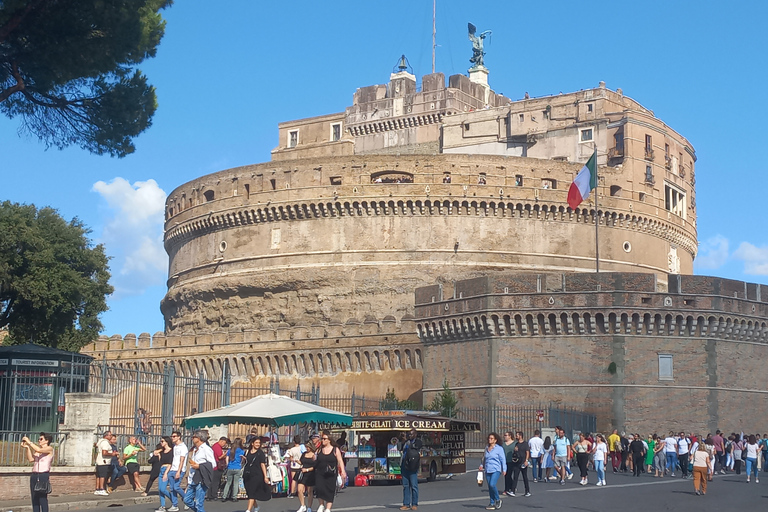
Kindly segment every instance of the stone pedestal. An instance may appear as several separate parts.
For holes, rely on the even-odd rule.
[[[483,66],[478,66],[472,68],[468,70],[469,76],[470,81],[479,85],[483,86],[485,90],[484,99],[484,103],[487,104],[489,99],[490,93],[490,89],[488,81],[489,70]]]
[[[92,452],[98,425],[109,418],[112,396],[107,394],[83,393],[66,393],[65,398],[65,420],[59,431],[67,434],[67,438],[62,444],[61,449],[64,462],[67,466],[92,466]]]

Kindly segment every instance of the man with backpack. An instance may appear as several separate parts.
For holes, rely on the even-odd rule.
[[[417,432],[415,428],[411,428],[408,439],[404,445],[401,460],[401,477],[403,485],[403,504],[399,510],[418,510],[418,476],[420,468],[420,450],[423,445],[417,436]]]

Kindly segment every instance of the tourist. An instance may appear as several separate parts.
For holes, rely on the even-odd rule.
[[[30,490],[33,512],[48,512],[48,495],[51,491],[50,480],[50,474],[53,458],[52,435],[41,432],[37,444],[33,443],[26,435],[22,439],[22,445],[26,450],[26,454],[28,461],[33,463],[32,472],[30,478]]]
[[[631,464],[631,458],[629,453],[629,449],[630,439],[628,439],[625,432],[622,432],[620,437],[621,449],[621,462],[620,471],[627,473],[628,469],[628,464],[632,465]]]
[[[140,468],[137,458],[137,454],[146,450],[145,446],[138,440],[137,436],[130,436],[128,446],[127,444],[123,451],[123,464],[126,466],[128,475],[133,481],[133,487],[136,492],[145,492],[141,485],[139,472]]]
[[[167,500],[172,500],[172,496],[169,488],[171,479],[170,472],[173,462],[174,457],[173,442],[170,436],[163,436],[160,441],[160,445],[161,449],[159,455],[160,470],[159,477],[158,486],[160,502],[160,507],[154,512],[166,512],[167,508]]]
[[[655,435],[656,439],[654,447],[654,461],[655,477],[663,477],[665,472],[666,466],[665,446],[665,442],[659,436]]]
[[[309,442],[305,444],[307,450],[301,455],[300,462],[301,466],[299,475],[298,488],[298,495],[301,505],[297,512],[312,512],[313,497],[313,492],[315,484],[315,456],[316,448],[313,442]]]
[[[499,444],[500,440],[498,436],[495,432],[491,432],[488,436],[488,444],[484,452],[479,470],[485,472],[485,476],[489,491],[490,503],[485,510],[491,510],[500,509],[502,505],[497,486],[497,482],[502,475],[506,475],[507,471],[506,459],[503,448]]]
[[[742,453],[744,444],[740,434],[734,434],[733,437],[731,453],[732,453],[733,466],[737,475],[741,475],[742,457]]]
[[[680,432],[677,443],[677,447],[678,459],[683,479],[688,479],[688,462],[689,454],[691,446],[690,440],[686,437],[684,432]]]
[[[605,475],[605,471],[607,463],[608,453],[608,447],[602,434],[597,434],[596,441],[592,450],[593,462],[598,479],[597,486],[606,486]]]
[[[288,493],[288,498],[292,498],[296,496],[297,490],[297,486],[296,477],[298,474],[301,466],[299,460],[302,454],[301,436],[297,435],[293,439],[294,446],[287,450],[285,454],[284,459],[289,461],[290,469],[289,481],[290,489]]]
[[[213,484],[212,478],[214,469],[217,465],[217,461],[215,457],[212,449],[207,443],[208,437],[206,433],[198,431],[193,434],[192,438],[193,444],[193,448],[189,453],[189,469],[187,479],[187,486],[184,499],[184,504],[194,512],[204,512],[205,499],[209,489]]]
[[[330,512],[332,507],[337,485],[337,479],[340,475],[343,483],[346,479],[346,472],[340,450],[335,446],[328,430],[323,430],[321,434],[321,446],[315,456],[315,466],[316,470],[315,479],[315,490],[316,496],[320,502],[318,512]]]
[[[706,450],[710,456],[709,468],[708,473],[708,480],[711,481],[713,480],[713,475],[715,471],[716,453],[713,440],[711,434],[706,437],[704,444]]]
[[[160,454],[162,450],[162,446],[159,442],[153,451],[151,456],[149,457],[148,462],[151,466],[151,468],[147,483],[141,496],[147,496],[150,490],[152,485],[159,476],[161,467],[160,460]]]
[[[556,437],[553,443],[555,450],[554,462],[555,468],[560,478],[560,484],[565,485],[566,474],[567,470],[567,465],[572,457],[572,450],[570,440],[565,435],[565,433],[561,426],[555,426]]]
[[[219,490],[221,489],[224,473],[227,467],[227,454],[225,449],[230,442],[230,440],[226,437],[221,437],[217,442],[212,445],[214,456],[217,462],[214,468],[212,478],[212,483],[208,490],[208,495],[205,500],[212,501],[218,499]]]
[[[608,444],[610,452],[613,473],[618,473],[621,466],[621,438],[618,434],[618,430],[614,429],[612,433],[608,438]]]
[[[693,455],[693,482],[696,495],[706,494],[708,479],[707,477],[711,462],[711,458],[704,443],[700,443]]]
[[[110,445],[112,449],[113,455],[110,461],[110,477],[108,482],[106,482],[105,489],[109,494],[117,489],[117,480],[128,472],[127,468],[120,457],[119,458],[118,439],[114,433],[109,437]]]
[[[181,439],[181,435],[179,431],[174,431],[171,435],[173,445],[173,460],[169,471],[170,485],[170,492],[172,505],[167,512],[178,512],[178,498],[184,499],[184,493],[181,488],[181,482],[185,472],[185,464],[189,451],[186,445]]]
[[[668,436],[664,439],[666,463],[666,472],[670,473],[670,476],[675,477],[675,469],[677,465],[677,440],[674,436],[674,432],[670,431]]]
[[[533,483],[535,483],[542,479],[542,470],[541,466],[543,451],[543,441],[541,437],[541,433],[538,429],[534,431],[534,436],[530,438],[528,442],[530,450],[530,458],[532,470]]]
[[[509,470],[506,474],[504,480],[504,489],[503,494],[514,495],[512,482],[513,480],[513,472],[511,468],[513,464],[512,458],[516,444],[516,440],[512,431],[507,431],[502,434],[503,440],[501,446],[505,453],[505,459]]]
[[[550,436],[546,436],[542,445],[542,466],[545,471],[543,481],[548,484],[551,479],[556,479],[556,477],[551,473],[554,466],[554,448],[552,444]]]
[[[516,442],[511,459],[512,463],[511,469],[508,462],[508,469],[507,474],[512,471],[513,475],[511,491],[506,494],[514,498],[519,475],[522,474],[525,491],[524,497],[531,497],[527,469],[530,462],[530,447],[528,442],[524,438],[523,432],[517,430],[516,435]]]
[[[719,471],[721,474],[725,474],[726,464],[727,460],[727,456],[725,452],[725,441],[720,430],[718,429],[712,439],[715,451],[715,473]]]
[[[647,438],[646,445],[646,450],[645,464],[648,474],[649,474],[653,471],[653,467],[655,455],[655,449],[657,442],[657,438],[656,434],[649,434]]]
[[[423,445],[421,441],[417,436],[417,429],[411,428],[409,432],[409,437],[404,446],[402,452],[400,459],[401,477],[403,488],[403,504],[399,510],[417,510],[418,506],[419,491],[418,486],[418,476],[420,468],[420,458],[419,454]]]
[[[271,484],[267,472],[267,457],[265,452],[261,448],[261,438],[255,435],[251,440],[246,453],[242,471],[244,485],[248,499],[247,509],[246,512],[259,512],[258,501],[270,501],[272,494]]]
[[[761,454],[762,468],[763,472],[768,472],[768,434],[764,434],[761,443]]]
[[[639,434],[634,434],[634,440],[630,443],[628,452],[631,456],[633,465],[633,473],[635,477],[639,477],[642,470],[645,453],[645,446],[642,441]]]
[[[760,449],[756,435],[749,435],[746,443],[743,449],[746,455],[745,459],[746,463],[747,482],[750,483],[750,475],[753,475],[755,479],[755,483],[759,483],[758,472],[758,457],[760,453]]]
[[[579,435],[578,441],[573,445],[573,450],[576,454],[576,458],[577,464],[580,470],[580,476],[581,478],[580,485],[588,485],[588,467],[589,455],[591,451],[591,447],[589,441],[587,441],[585,433],[581,432]]]
[[[238,502],[237,497],[239,493],[239,486],[242,475],[243,462],[245,455],[245,451],[242,446],[242,439],[238,437],[234,441],[231,446],[226,455],[226,463],[227,461],[225,480],[225,485],[221,500],[223,502],[229,501]]]
[[[110,442],[112,435],[111,431],[107,431],[97,443],[96,448],[97,453],[96,458],[96,489],[94,492],[95,495],[107,496],[106,485],[106,481],[111,472],[112,459],[116,454]]]

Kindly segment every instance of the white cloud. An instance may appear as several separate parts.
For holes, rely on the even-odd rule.
[[[700,243],[698,255],[695,260],[696,267],[703,269],[717,269],[725,264],[729,255],[729,240],[719,234]]]
[[[752,275],[768,275],[768,247],[758,247],[747,242],[742,242],[733,254],[733,257],[744,262],[744,273]]]
[[[115,296],[141,294],[147,287],[165,283],[168,259],[163,247],[162,239],[166,193],[158,185],[154,180],[138,181],[133,184],[122,178],[118,177],[109,182],[99,181],[93,185],[93,191],[97,192],[106,202],[110,210],[110,215],[104,227],[101,238],[107,249],[107,253],[111,256],[112,283],[115,288]]]

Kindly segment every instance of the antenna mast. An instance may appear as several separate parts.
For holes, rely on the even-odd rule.
[[[433,0],[433,20],[432,43],[432,74],[436,73],[435,72],[435,60],[436,38],[436,0]]]

